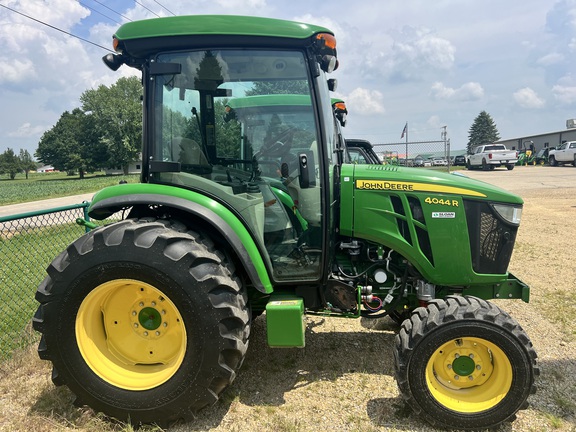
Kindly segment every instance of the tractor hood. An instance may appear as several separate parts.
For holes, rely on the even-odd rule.
[[[442,173],[420,168],[412,168],[387,165],[358,165],[346,164],[342,166],[341,189],[340,230],[341,235],[373,242],[392,249],[411,260],[425,278],[437,284],[456,285],[465,285],[479,281],[492,282],[505,277],[521,215],[523,202],[519,196],[489,184],[460,175]]]
[[[409,193],[414,192],[427,192],[435,194],[452,195],[457,195],[467,198],[520,205],[524,203],[522,198],[517,195],[500,188],[478,180],[469,178],[462,174],[451,174],[418,168],[401,167],[392,165],[362,165],[356,164],[343,167],[342,178],[348,175],[354,182],[353,187],[357,189],[379,189],[384,191]]]

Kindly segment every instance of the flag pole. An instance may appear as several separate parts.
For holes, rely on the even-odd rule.
[[[407,121],[405,126],[406,134],[406,145],[405,162],[405,166],[408,166],[408,125]]]

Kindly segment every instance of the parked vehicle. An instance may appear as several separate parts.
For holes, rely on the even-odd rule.
[[[476,147],[472,154],[468,156],[467,165],[467,169],[481,168],[484,170],[493,170],[495,167],[504,166],[509,170],[513,170],[519,156],[515,150],[509,150],[502,144],[484,144]]]
[[[458,155],[454,157],[454,160],[453,165],[456,166],[466,166],[466,157],[463,155]]]
[[[532,150],[528,149],[526,150],[522,150],[518,152],[518,159],[516,163],[517,166],[521,166],[534,165],[536,164],[536,155]]]
[[[351,163],[368,164],[382,164],[378,156],[374,150],[372,145],[369,141],[365,140],[355,139],[346,139],[346,144]]]
[[[537,152],[535,156],[535,163],[539,165],[544,165],[544,164],[549,162],[549,151],[555,148],[553,147],[544,147]]]
[[[490,298],[529,300],[530,287],[508,272],[524,201],[513,193],[466,177],[400,166],[351,164],[345,159],[346,146],[331,105],[329,75],[338,65],[334,33],[324,27],[268,18],[228,16],[184,16],[127,22],[114,33],[114,53],[103,59],[113,71],[125,64],[142,72],[143,89],[143,142],[141,183],[114,185],[95,194],[88,209],[89,217],[100,221],[122,210],[125,219],[90,230],[54,259],[36,293],[39,306],[32,323],[41,334],[38,356],[52,362],[54,385],[67,385],[80,403],[134,424],[192,420],[197,411],[216,402],[237,375],[245,359],[254,318],[265,313],[267,345],[274,348],[305,347],[305,316],[378,319],[388,315],[402,325],[392,346],[376,333],[369,348],[360,343],[355,349],[379,349],[395,357],[395,377],[404,400],[422,419],[445,429],[488,429],[513,420],[535,389],[537,355],[525,330]],[[349,346],[332,346],[334,356],[347,357]],[[288,88],[298,95],[277,95]]]
[[[432,161],[432,166],[447,166],[448,164],[447,160],[444,158],[433,158]]]
[[[424,165],[424,159],[420,156],[418,156],[414,158],[413,166],[416,167],[423,167]]]
[[[555,149],[549,151],[549,164],[552,166],[556,166],[570,163],[576,166],[576,141],[568,141],[563,143]]]

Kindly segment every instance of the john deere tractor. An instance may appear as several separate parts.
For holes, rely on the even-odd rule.
[[[141,183],[107,187],[95,195],[88,210],[91,219],[103,220],[122,211],[122,221],[102,225],[75,241],[52,262],[35,296],[40,304],[32,323],[42,335],[39,356],[53,362],[52,382],[68,386],[80,402],[111,416],[138,424],[192,419],[197,410],[214,403],[235,378],[247,352],[252,320],[261,314],[266,321],[268,346],[276,348],[305,346],[305,316],[364,318],[392,317],[400,326],[393,352],[399,390],[414,412],[434,425],[447,428],[483,429],[511,421],[535,390],[536,354],[527,335],[515,320],[488,299],[529,299],[529,287],[507,271],[522,213],[523,199],[496,187],[464,177],[398,166],[350,163],[330,99],[336,81],[327,77],[338,66],[335,37],[330,30],[314,25],[264,18],[229,16],[182,16],[131,22],[121,26],[113,37],[114,52],[103,59],[114,71],[124,64],[143,73],[143,135]]]

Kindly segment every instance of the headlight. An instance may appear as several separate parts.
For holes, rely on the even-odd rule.
[[[504,204],[492,204],[492,206],[499,216],[506,221],[511,224],[516,225],[520,225],[522,211],[522,207],[513,206]]]

